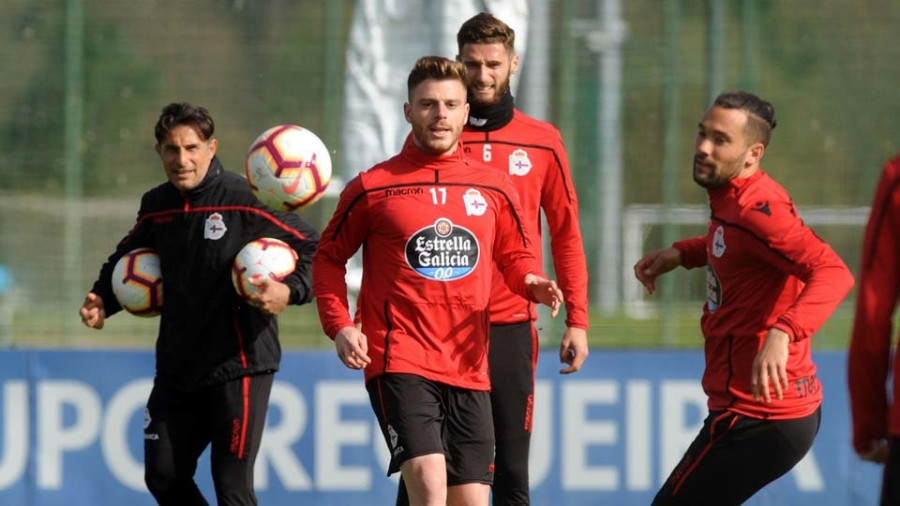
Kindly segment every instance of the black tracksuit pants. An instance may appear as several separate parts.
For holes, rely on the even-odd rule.
[[[211,469],[218,505],[239,506],[256,505],[257,501],[253,487],[253,468],[264,426],[269,396],[273,382],[273,372],[234,379],[225,383],[187,392],[155,384],[149,399],[145,416],[144,446],[145,450],[145,482],[159,505],[191,506],[208,504],[193,479],[199,457],[207,446],[211,444]]]
[[[655,497],[653,506],[734,506],[742,504],[763,487],[789,471],[804,457],[811,447],[818,431],[821,419],[821,409],[804,418],[781,420],[769,420],[750,418],[727,411],[710,413],[698,435]]]

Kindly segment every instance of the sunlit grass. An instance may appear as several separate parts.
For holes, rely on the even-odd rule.
[[[100,332],[82,327],[76,310],[42,312],[36,308],[15,311],[11,328],[3,339],[5,344],[20,347],[129,348],[153,348],[157,334],[158,318],[139,318],[122,312],[107,320],[105,328]],[[700,348],[703,342],[699,324],[702,304],[698,302],[672,304],[664,318],[659,314],[646,318],[635,318],[620,314],[613,316],[602,316],[594,309],[588,336],[592,349],[617,348]],[[322,333],[314,303],[299,307],[291,307],[279,317],[281,342],[285,349],[303,349],[330,348],[333,343]],[[851,303],[845,302],[812,339],[813,346],[822,349],[844,349],[849,341],[853,315]],[[556,346],[561,338],[564,328],[564,315],[555,320],[541,320],[539,326],[542,343],[546,346]]]

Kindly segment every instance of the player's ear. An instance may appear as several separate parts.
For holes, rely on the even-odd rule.
[[[517,53],[513,53],[510,64],[510,74],[515,74],[518,72],[519,64],[519,57]]]
[[[209,146],[211,157],[216,155],[218,144],[218,142],[217,138],[213,138],[209,140]]]
[[[404,111],[404,116],[407,122],[411,124],[412,124],[411,111],[411,105],[408,103],[404,103],[403,107]]]
[[[749,147],[747,156],[745,160],[745,166],[751,166],[755,164],[759,164],[764,154],[765,150],[764,144],[760,142],[756,142]]]

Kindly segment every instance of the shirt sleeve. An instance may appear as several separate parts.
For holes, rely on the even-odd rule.
[[[862,245],[862,256],[852,336],[848,356],[848,381],[853,423],[853,442],[857,451],[868,451],[870,441],[888,437],[888,409],[889,403],[886,383],[890,368],[892,333],[892,318],[900,292],[900,245],[897,235],[900,225],[900,157],[886,164],[876,190]]]
[[[805,283],[799,294],[781,315],[777,316],[774,326],[789,334],[792,341],[807,339],[815,333],[843,300],[855,282],[849,269],[831,247],[810,230],[797,215],[793,203],[786,199],[770,199],[769,204],[769,214],[749,209],[742,213],[742,223],[762,241],[750,252],[762,261],[787,274],[794,276]]]
[[[319,236],[315,229],[295,213],[283,212],[278,212],[279,226],[273,226],[276,230],[267,236],[273,236],[285,241],[298,253],[295,270],[282,281],[290,290],[290,303],[298,305],[310,302],[313,298],[312,289],[312,259],[317,247]]]
[[[367,206],[362,184],[358,176],[349,183],[342,192],[335,212],[321,237],[312,263],[313,281],[313,289],[316,299],[319,316],[325,334],[333,339],[340,329],[354,324],[349,312],[349,307],[345,277],[347,261],[360,247],[365,237]]]
[[[527,274],[534,274],[539,276],[546,277],[530,249],[530,238],[521,222],[522,213],[517,194],[513,184],[507,180],[507,192],[499,199],[502,204],[498,206],[497,221],[493,244],[494,260],[502,274],[507,285],[513,292],[532,302],[537,302],[533,295],[525,284],[524,279]]]
[[[705,266],[708,260],[706,249],[706,236],[695,237],[677,241],[671,246],[681,252],[682,256],[682,260],[681,265],[686,268],[689,269]]]
[[[553,148],[554,162],[548,171],[542,190],[542,206],[549,228],[553,263],[559,286],[563,292],[565,300],[567,326],[587,330],[589,326],[588,307],[588,276],[587,265],[579,222],[577,197],[571,177],[567,155],[559,133],[555,131],[556,136]]]

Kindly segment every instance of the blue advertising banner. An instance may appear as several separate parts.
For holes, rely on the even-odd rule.
[[[698,382],[704,363],[701,351],[594,351],[582,371],[572,376],[559,376],[554,350],[546,350],[539,365],[531,465],[534,505],[647,505],[696,434],[705,415],[705,397]],[[143,438],[144,406],[152,385],[153,355],[151,351],[40,351],[0,352],[0,504],[30,506],[127,504],[133,506],[154,504],[143,483]],[[397,479],[384,477],[389,455],[368,402],[360,372],[344,369],[332,351],[286,352],[271,394],[269,416],[254,476],[261,505],[315,504],[320,505],[393,504]],[[845,353],[817,352],[815,357],[825,392],[822,426],[813,450],[794,470],[756,495],[748,505],[876,505],[880,479],[878,467],[860,461],[851,450],[849,409],[845,383]],[[209,500],[214,503],[207,453],[201,459],[196,479]],[[767,464],[747,461],[747,467]]]

